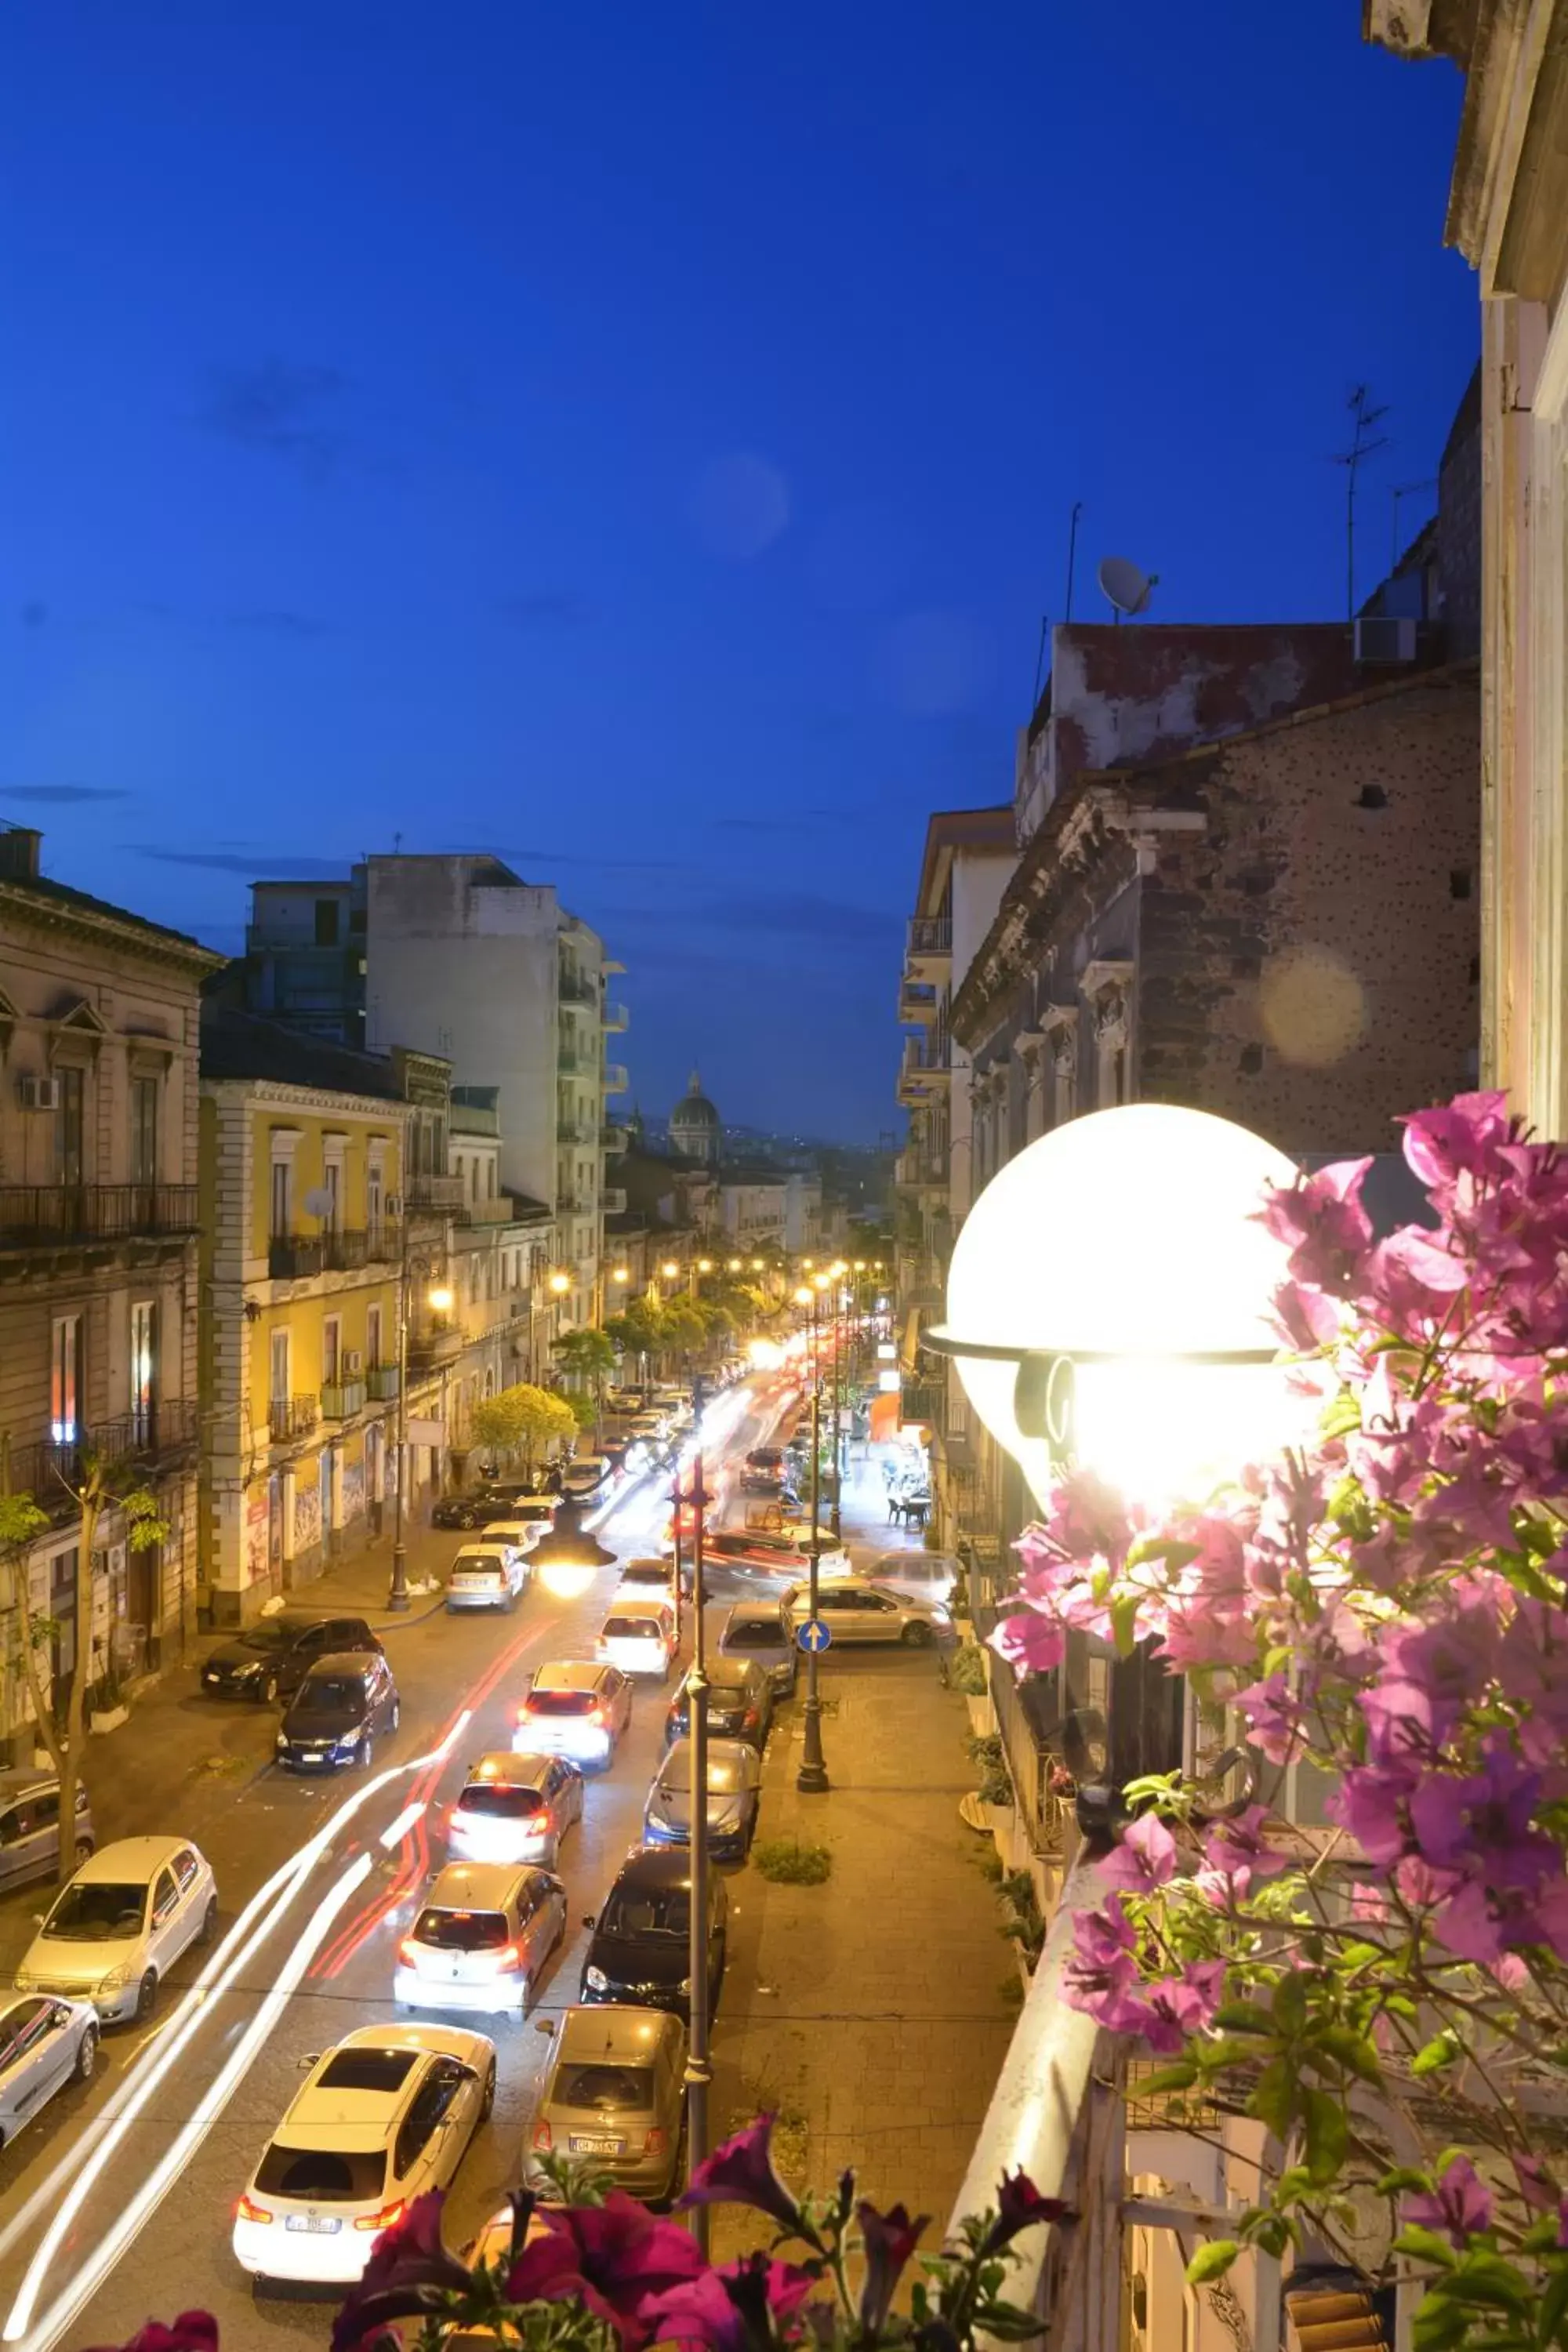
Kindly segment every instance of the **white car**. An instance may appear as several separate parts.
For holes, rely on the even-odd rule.
[[[495,1538],[490,1530],[483,1539],[464,1544],[455,1557],[449,1573],[445,1605],[448,1612],[479,1608],[496,1608],[510,1612],[527,1587],[531,1572],[521,1550],[510,1541]]]
[[[655,1597],[617,1596],[602,1627],[596,1647],[598,1658],[629,1675],[654,1675],[665,1680],[668,1675],[677,1649],[675,1613],[670,1604]]]
[[[616,1667],[598,1662],[551,1660],[537,1669],[517,1710],[513,1743],[515,1752],[561,1754],[583,1766],[608,1764],[631,1717],[630,1682]]]
[[[583,1776],[580,1768],[563,1756],[497,1751],[479,1757],[454,1801],[448,1817],[447,1843],[453,1855],[477,1862],[555,1864],[562,1837],[583,1815]]]
[[[160,1981],[190,1945],[212,1941],[218,1910],[215,1874],[196,1848],[187,1841],[167,1836],[143,1836],[114,1842],[90,1856],[56,1898],[16,1974],[16,1990],[91,2002],[100,2021],[109,2021],[151,2015]]]
[[[510,1510],[506,1516],[488,1521],[474,1539],[482,1544],[509,1543],[518,1553],[526,1557],[552,1528],[556,1498],[551,1497],[549,1507],[537,1510],[519,1507]]]
[[[37,1995],[19,1995],[0,2010],[0,2147],[8,2147],[20,2129],[66,2083],[89,2081],[94,2070],[98,2042],[97,2015],[90,2003]]]
[[[232,2245],[240,2265],[255,2277],[326,2284],[350,2284],[361,2277],[379,2232],[393,2225],[416,2196],[449,2185],[475,2134],[492,2110],[496,2083],[496,2047],[487,2037],[466,2029],[417,2023],[361,2027],[310,2064],[310,2072],[247,2182],[236,2210]]]
[[[401,1939],[393,1992],[399,2007],[525,2017],[533,1989],[545,1965],[564,1940],[567,1925],[566,1892],[563,1882],[550,1871],[508,1864],[450,1863],[439,1873],[409,1935]]]

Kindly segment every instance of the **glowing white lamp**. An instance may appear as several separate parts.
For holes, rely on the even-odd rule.
[[[947,1289],[948,1325],[927,1340],[952,1358],[977,1415],[1040,1494],[1056,1463],[1069,1457],[1090,1466],[1131,1501],[1201,1500],[1221,1480],[1305,1435],[1312,1408],[1290,1391],[1268,1311],[1274,1290],[1287,1277],[1286,1251],[1257,1219],[1270,1186],[1291,1186],[1299,1172],[1291,1160],[1247,1129],[1210,1114],[1173,1106],[1139,1103],[1077,1118],[1034,1142],[1000,1170],[973,1205],[954,1245]]]

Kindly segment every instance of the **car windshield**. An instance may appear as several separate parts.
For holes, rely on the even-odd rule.
[[[303,1629],[300,1624],[263,1621],[246,1630],[238,1638],[242,1646],[258,1652],[276,1652],[290,1646]]]
[[[679,1885],[646,1889],[629,1888],[613,1890],[599,1922],[604,1931],[610,1936],[626,1937],[685,1937],[689,1931],[689,1888]]]
[[[47,1917],[43,1930],[44,1936],[75,1940],[98,1941],[136,1937],[141,1931],[148,1893],[146,1885],[100,1882],[79,1882],[66,1888]]]
[[[786,1636],[783,1624],[775,1619],[747,1622],[731,1627],[728,1637],[731,1642],[750,1649],[782,1647],[786,1645]]]
[[[313,2202],[368,2202],[381,2196],[385,2183],[387,2155],[384,2148],[367,2151],[292,2147],[275,2142],[268,2149],[256,2174],[256,2188],[261,2192]]]
[[[508,1941],[507,1921],[500,1912],[455,1910],[428,1906],[420,1914],[414,1931],[415,1941],[440,1948],[466,1952],[501,1948]]]
[[[308,1715],[316,1713],[345,1715],[356,1718],[363,1716],[366,1710],[366,1695],[364,1684],[356,1678],[341,1675],[308,1676],[297,1696],[292,1711]]]
[[[661,1634],[660,1623],[656,1619],[625,1616],[613,1616],[606,1620],[604,1630],[605,1639],[658,1640]]]
[[[476,1782],[465,1787],[457,1799],[458,1810],[465,1813],[513,1819],[528,1817],[544,1809],[544,1801],[538,1789],[488,1782]]]
[[[653,2105],[651,2070],[603,2063],[576,2065],[563,2065],[547,2104],[573,2109],[615,2110],[619,2109],[649,2110]]]
[[[730,1759],[710,1755],[708,1761],[707,1786],[710,1792],[731,1792],[747,1784],[743,1764]],[[666,1790],[688,1790],[691,1785],[689,1746],[671,1751],[660,1770],[659,1782]]]

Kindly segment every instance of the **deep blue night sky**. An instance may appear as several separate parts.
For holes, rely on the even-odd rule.
[[[759,6],[409,0],[18,0],[0,28],[0,815],[43,825],[49,871],[237,950],[254,875],[339,870],[369,848],[490,847],[560,889],[627,964],[635,1093],[663,1110],[694,1059],[728,1117],[868,1139],[892,1124],[897,960],[927,811],[1009,796],[1015,730],[1027,718],[1041,613],[1060,613],[1068,507],[1083,499],[1078,614],[1098,615],[1093,561],[1116,551],[1160,572],[1163,618],[1334,617],[1342,609],[1344,399],[1361,377],[1390,405],[1391,446],[1368,467],[1366,589],[1384,566],[1394,484],[1430,476],[1477,348],[1474,281],[1439,242],[1460,79],[1364,49],[1354,3],[1273,11],[1225,0]]]

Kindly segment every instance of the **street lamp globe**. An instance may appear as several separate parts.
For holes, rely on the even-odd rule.
[[[810,1286],[803,1285],[795,1289],[793,1295],[795,1304],[804,1307],[809,1307],[813,1303],[814,1292]]]
[[[629,1272],[627,1268],[623,1266],[618,1266],[612,1270],[611,1280],[616,1284],[626,1284],[629,1279]]]
[[[551,1276],[549,1285],[551,1291],[557,1296],[564,1295],[571,1287],[570,1276],[563,1272],[556,1272]]]
[[[679,1276],[679,1269],[678,1263],[671,1261],[664,1263],[661,1268],[662,1276],[668,1280],[674,1280]]]
[[[952,1358],[977,1415],[1042,1494],[1056,1464],[1070,1458],[1095,1470],[1131,1502],[1200,1501],[1221,1480],[1305,1435],[1314,1408],[1291,1391],[1268,1314],[1272,1294],[1287,1276],[1287,1250],[1258,1219],[1268,1188],[1294,1184],[1296,1164],[1261,1138],[1226,1119],[1178,1106],[1139,1103],[1079,1117],[1041,1138],[1004,1166],[981,1193],[960,1232],[950,1266],[945,1328],[928,1337]]]
[[[813,1276],[813,1284],[817,1292],[826,1292],[831,1283],[831,1276],[826,1270]]]
[[[707,1258],[701,1258],[697,1263],[697,1270],[702,1274],[707,1274],[712,1271],[712,1261]]]
[[[764,1261],[760,1258],[753,1258],[751,1263],[751,1271],[758,1273],[764,1271]]]
[[[454,1293],[448,1286],[437,1285],[431,1287],[427,1293],[427,1302],[433,1312],[443,1315],[451,1311],[454,1302]]]
[[[742,1261],[736,1256],[728,1261],[728,1271],[731,1273],[737,1273],[742,1270]]]

